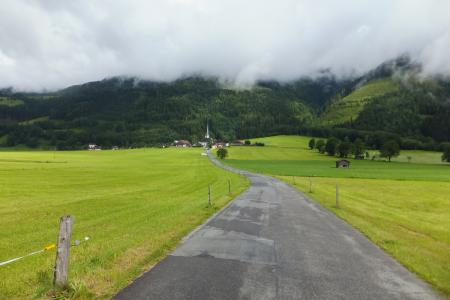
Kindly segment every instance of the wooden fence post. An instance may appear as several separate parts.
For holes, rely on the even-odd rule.
[[[231,182],[229,178],[228,181],[228,193],[231,194]]]
[[[309,193],[312,193],[312,181],[310,176],[309,179]]]
[[[340,185],[336,184],[336,207],[339,208],[339,186]]]
[[[208,188],[208,201],[210,207],[211,205],[211,186],[209,183]]]
[[[54,274],[54,286],[57,288],[65,288],[68,286],[69,264],[70,248],[71,244],[71,240],[74,218],[69,215],[61,217],[60,222],[60,229],[57,246],[56,256],[56,260]]]

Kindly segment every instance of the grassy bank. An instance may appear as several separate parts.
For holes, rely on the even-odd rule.
[[[352,160],[351,169],[336,169],[334,163],[336,158],[323,155],[308,149],[307,144],[310,137],[278,136],[274,137],[256,139],[266,143],[266,147],[238,147],[230,148],[227,163],[235,167],[276,176],[295,186],[357,228],[378,245],[396,258],[401,263],[450,297],[450,166],[440,162],[440,154],[436,152],[414,151],[403,151],[397,162],[371,161],[360,161]],[[336,184],[340,185],[340,209],[335,208],[335,195]],[[313,193],[309,193],[309,178],[312,178]],[[406,162],[408,156],[412,156],[411,163]]]
[[[55,152],[38,151],[34,152],[0,152],[0,262],[40,249],[56,240],[59,217],[66,214],[75,215],[74,239],[81,239],[85,236],[90,236],[91,240],[73,249],[71,256],[71,270],[72,296],[82,298],[108,298],[171,251],[176,246],[180,239],[248,186],[245,178],[214,167],[206,157],[200,155],[201,149],[142,149],[138,150]],[[51,251],[28,258],[0,268],[0,299],[24,299],[45,297],[51,287],[52,273],[55,252]],[[212,184],[214,208],[207,207],[207,184]],[[227,178],[232,182],[232,195],[228,195]]]
[[[303,177],[279,177],[284,180],[291,183],[295,182],[294,186],[305,192],[310,196],[361,231],[379,246],[396,258],[405,266],[448,295],[450,294],[450,183],[446,182],[420,181],[406,181],[375,179],[323,178],[312,178],[312,193],[309,193],[309,178]],[[340,196],[340,209],[336,208],[335,201],[336,184],[339,184]]]

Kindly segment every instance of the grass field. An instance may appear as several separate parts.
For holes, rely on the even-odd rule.
[[[450,298],[450,165],[445,165],[440,162],[440,154],[435,152],[413,151],[403,152],[397,162],[359,161],[352,160],[351,168],[347,170],[334,168],[335,159],[307,149],[308,137],[278,136],[256,140],[266,142],[266,147],[238,147],[230,148],[227,163],[239,168],[274,175],[295,186],[357,228],[378,245],[392,255],[408,268],[430,283]],[[335,208],[335,192],[336,184],[340,185],[340,209]],[[409,155],[413,157],[412,163],[400,162]],[[312,193],[309,193],[309,176],[312,180]]]
[[[309,150],[307,146],[310,138],[303,137],[277,136],[253,140],[263,142],[267,145],[263,147],[235,147],[230,149],[227,163],[233,166],[250,170],[254,172],[278,175],[325,177],[362,178],[408,180],[419,180],[450,181],[450,167],[440,161],[441,154],[437,152],[415,151],[402,151],[401,156],[390,163],[384,161],[352,160],[352,168],[345,170],[335,168],[335,158]],[[412,163],[400,163],[408,156],[412,156]]]
[[[70,297],[79,299],[92,298],[108,298],[171,251],[184,236],[248,186],[247,179],[212,166],[207,157],[200,155],[201,149],[176,149],[171,148],[109,151],[78,151],[70,152],[32,151],[0,152],[0,262],[38,250],[56,241],[59,217],[68,213],[76,217],[73,240],[88,236],[92,239],[72,249],[70,279],[72,286]],[[33,256],[0,268],[0,299],[17,299],[46,298],[51,285],[55,251]],[[213,208],[207,206],[207,184],[212,184]],[[227,179],[231,180],[232,194],[228,195]]]

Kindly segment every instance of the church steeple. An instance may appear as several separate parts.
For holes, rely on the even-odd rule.
[[[205,138],[208,139],[210,138],[209,127],[209,123],[207,120],[207,128]]]

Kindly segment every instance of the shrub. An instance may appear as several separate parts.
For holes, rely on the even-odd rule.
[[[443,152],[442,157],[442,161],[444,161],[450,163],[450,146],[448,147],[446,147]]]
[[[217,157],[221,159],[225,159],[228,155],[228,150],[225,148],[221,148],[217,150]]]
[[[316,142],[314,138],[312,138],[309,142],[309,148],[312,150],[315,148]]]
[[[354,151],[354,155],[356,159],[364,159],[364,153],[366,149],[365,148],[365,143],[359,138],[357,138],[354,143],[354,148],[353,146]]]
[[[339,145],[339,140],[335,138],[331,137],[333,138],[328,139],[328,140],[325,146],[325,151],[326,151],[328,155],[333,156],[336,154],[338,143]]]
[[[383,157],[387,157],[390,163],[392,157],[398,156],[400,153],[400,147],[398,143],[394,140],[390,140],[383,144],[380,150],[380,156]]]
[[[318,140],[315,145],[315,147],[319,152],[320,153],[324,153],[325,151],[325,144],[324,140]]]
[[[347,158],[353,151],[353,146],[351,142],[347,141],[340,142],[337,148],[337,151],[340,157],[345,158]]]

